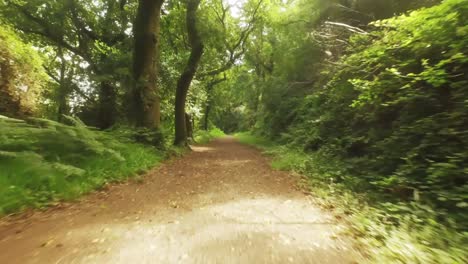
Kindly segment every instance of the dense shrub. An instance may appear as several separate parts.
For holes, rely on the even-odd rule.
[[[224,136],[225,134],[223,131],[218,128],[215,127],[208,131],[200,130],[196,131],[195,134],[194,138],[196,143],[200,143],[203,144],[207,143],[216,138],[218,138]]]
[[[466,74],[468,70],[468,44],[466,18],[468,11],[468,1],[449,0],[438,6],[413,12],[411,14],[373,23],[375,29],[372,33],[353,37],[349,53],[335,71],[332,78],[323,88],[317,87],[317,91],[307,96],[302,102],[298,115],[286,136],[294,139],[296,145],[305,144],[305,151],[317,151],[345,160],[349,167],[348,172],[361,179],[361,183],[369,183],[395,197],[412,199],[416,192],[419,198],[447,209],[463,208],[467,206],[467,193],[468,131],[468,80]]]

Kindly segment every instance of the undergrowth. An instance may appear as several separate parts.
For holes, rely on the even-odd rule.
[[[196,143],[205,144],[216,138],[222,137],[225,136],[225,133],[221,130],[220,129],[215,127],[208,131],[202,130],[195,132],[195,134],[194,138]]]
[[[254,146],[263,150],[265,150],[275,145],[269,140],[263,137],[257,136],[247,132],[240,132],[235,134],[234,133],[235,138],[240,142],[244,144],[246,144]]]
[[[235,136],[240,142],[258,147],[272,157],[272,167],[279,170],[293,171],[305,176],[302,184],[312,192],[322,206],[333,211],[337,217],[342,218],[349,223],[348,233],[356,239],[372,263],[452,263],[468,263],[468,233],[462,219],[466,219],[466,213],[455,213],[433,208],[429,204],[419,201],[416,193],[412,201],[402,201],[380,193],[372,189],[372,185],[345,173],[346,164],[332,157],[320,152],[308,153],[283,145],[277,144],[260,136],[248,133],[239,133]]]
[[[68,118],[69,126],[48,120],[31,118],[24,121],[0,116],[0,215],[21,211],[26,208],[40,208],[61,200],[68,200],[73,199],[100,187],[110,182],[126,180],[130,177],[143,173],[165,158],[168,150],[160,149],[150,146],[136,143],[136,139],[121,131],[106,132],[96,131],[88,128],[78,120]]]

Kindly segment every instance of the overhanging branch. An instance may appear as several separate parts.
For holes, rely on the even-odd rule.
[[[357,27],[356,27],[346,24],[338,22],[326,21],[325,24],[335,26],[343,27],[350,31],[354,33],[362,34],[366,35],[369,34],[369,33]]]

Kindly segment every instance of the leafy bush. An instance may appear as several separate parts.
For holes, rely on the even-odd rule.
[[[164,135],[162,130],[153,129],[145,128],[134,128],[128,127],[122,126],[124,127],[115,127],[112,131],[113,134],[127,139],[131,139],[134,141],[142,144],[156,147],[160,149],[165,149],[167,141],[166,140],[166,135]]]
[[[36,51],[29,45],[25,43],[10,29],[4,25],[0,25],[0,114],[18,117],[23,116],[30,115],[38,111],[40,100],[46,83],[47,77],[42,66],[42,60]]]
[[[209,142],[214,139],[217,138],[225,136],[225,133],[221,130],[220,129],[215,127],[216,128],[211,129],[210,131],[200,130],[195,133],[195,142],[198,143],[204,144]]]
[[[78,120],[67,118],[71,126],[44,119],[31,118],[24,121],[0,116],[0,215],[20,210],[26,207],[41,207],[54,200],[72,199],[112,181],[121,180],[150,168],[164,157],[163,153],[152,148],[135,143],[133,139],[114,133],[95,131],[86,127]]]
[[[236,139],[240,142],[246,144],[250,145],[255,146],[262,149],[267,149],[272,144],[271,141],[263,137],[247,132],[240,132],[235,134]]]
[[[295,110],[297,114],[293,123],[282,137],[284,141],[307,151],[342,160],[347,174],[361,180],[352,180],[363,189],[374,188],[394,198],[411,201],[417,193],[419,199],[438,207],[457,212],[464,210],[468,202],[466,194],[468,190],[466,166],[468,162],[468,135],[466,131],[468,124],[468,81],[466,77],[468,66],[468,39],[465,34],[468,29],[464,18],[468,12],[468,1],[448,0],[435,7],[415,11],[410,14],[372,23],[375,29],[370,34],[353,36],[347,56],[343,58],[341,66],[330,66],[331,79],[322,87],[323,83],[317,84],[315,92],[309,94]]]

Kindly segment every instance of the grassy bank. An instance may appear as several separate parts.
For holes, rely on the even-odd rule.
[[[142,174],[162,160],[167,156],[168,151],[137,143],[132,134],[122,130],[110,132],[103,132],[89,129],[77,120],[69,119],[69,126],[44,119],[29,119],[25,121],[10,118],[0,117],[0,216],[14,212],[18,212],[26,208],[40,208],[61,200],[71,200],[111,182],[125,180],[136,175]]]
[[[343,175],[346,164],[321,153],[308,153],[283,145],[277,144],[259,136],[248,133],[240,133],[235,136],[240,142],[258,147],[273,158],[271,167],[281,170],[293,171],[305,176],[303,184],[312,192],[322,206],[333,211],[336,215],[349,223],[349,234],[356,238],[373,263],[466,263],[468,259],[468,253],[466,249],[468,244],[468,234],[463,226],[463,218],[466,219],[466,214],[437,209],[418,201],[417,193],[412,201],[402,201],[397,198],[397,194],[386,195],[365,187],[360,181],[351,175]]]

